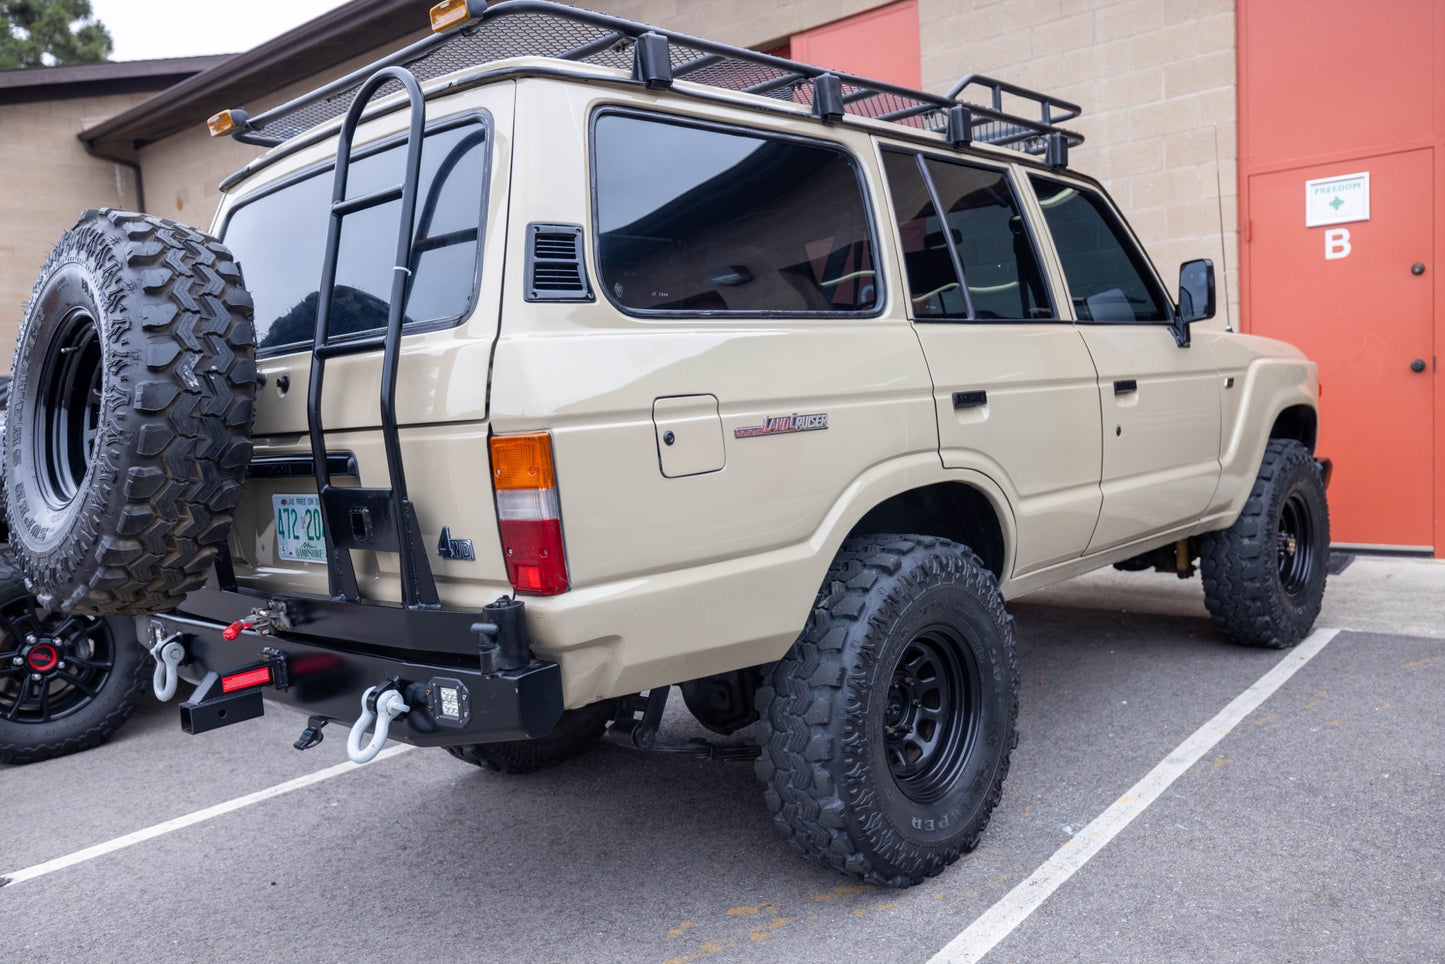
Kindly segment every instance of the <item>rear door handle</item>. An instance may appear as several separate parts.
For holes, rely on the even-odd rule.
[[[1137,384],[1137,380],[1133,379],[1114,380],[1113,386],[1115,395],[1122,395],[1136,392],[1138,388]]]
[[[987,403],[987,395],[985,390],[977,390],[973,391],[967,391],[953,392],[952,397],[953,405],[955,409],[983,406]]]

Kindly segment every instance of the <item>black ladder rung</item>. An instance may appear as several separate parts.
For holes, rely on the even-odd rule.
[[[403,195],[403,185],[398,185],[353,198],[344,199],[332,205],[332,210],[335,215],[342,216],[400,199]]]

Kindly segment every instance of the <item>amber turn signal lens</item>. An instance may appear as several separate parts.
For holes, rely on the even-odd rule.
[[[211,136],[216,137],[225,135],[234,131],[238,126],[231,110],[225,110],[211,116],[206,123]]]
[[[430,9],[429,13],[432,31],[438,33],[459,25],[471,19],[471,15],[467,0],[443,0]]]
[[[491,441],[493,488],[498,491],[525,489],[550,489],[556,486],[550,439],[547,433],[494,436]]]

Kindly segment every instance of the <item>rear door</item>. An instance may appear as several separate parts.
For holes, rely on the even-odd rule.
[[[1072,311],[1097,371],[1097,404],[1102,420],[1102,510],[1088,552],[1099,551],[1162,532],[1198,518],[1208,506],[1220,476],[1220,377],[1210,352],[1178,345],[1171,330],[1173,307],[1136,240],[1102,192],[1082,183],[1037,174],[1029,176],[1068,288]]]
[[[1020,575],[1081,554],[1095,526],[1100,506],[1100,421],[1095,370],[1078,330],[1061,320],[1048,291],[1035,245],[1007,168],[887,148],[882,151],[908,277],[911,314],[931,372],[943,463],[950,468],[972,468],[993,478],[1009,495],[1018,532],[1013,574]]]
[[[479,537],[496,532],[492,500],[454,483],[454,474],[485,477],[489,362],[497,332],[509,173],[508,140],[512,126],[514,83],[467,92],[465,108],[456,97],[432,101],[423,147],[396,403],[409,495],[416,506],[425,546],[436,547],[443,527],[485,549],[474,562],[455,562],[432,555],[432,565],[445,601],[449,579],[506,581],[501,558]],[[220,232],[239,263],[255,304],[258,367],[266,379],[258,397],[253,434],[257,455],[237,509],[230,545],[241,583],[264,588],[327,592],[324,541],[306,427],[311,353],[335,165],[334,143],[303,149],[263,186],[248,186],[239,200],[222,210]],[[321,409],[334,483],[341,487],[390,485],[380,426],[381,352],[379,348],[333,358],[327,364]],[[338,344],[374,336],[386,325],[399,224],[399,201],[346,216],[342,229],[329,332]],[[406,150],[406,112],[397,112],[361,127],[353,154],[347,195],[360,196],[400,182]],[[396,554],[355,552],[353,556],[365,595],[400,599]]]

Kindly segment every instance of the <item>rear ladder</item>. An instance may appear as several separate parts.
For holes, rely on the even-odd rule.
[[[440,602],[413,504],[408,497],[395,406],[402,323],[414,265],[414,221],[425,120],[425,101],[418,82],[410,70],[390,65],[376,72],[359,89],[340,128],[328,230],[319,292],[307,404],[308,427],[317,487],[324,519],[330,596],[337,600],[357,601],[360,597],[351,550],[398,553],[403,605],[409,609],[436,609]],[[332,485],[322,420],[323,387],[326,363],[332,357],[383,350],[380,396],[380,415],[390,488],[345,488]],[[345,216],[398,200],[401,207],[387,323],[384,333],[336,341],[330,340],[330,323],[342,225]],[[391,80],[401,84],[409,99],[410,123],[402,183],[351,199],[346,196],[353,140],[364,109],[380,88]]]

